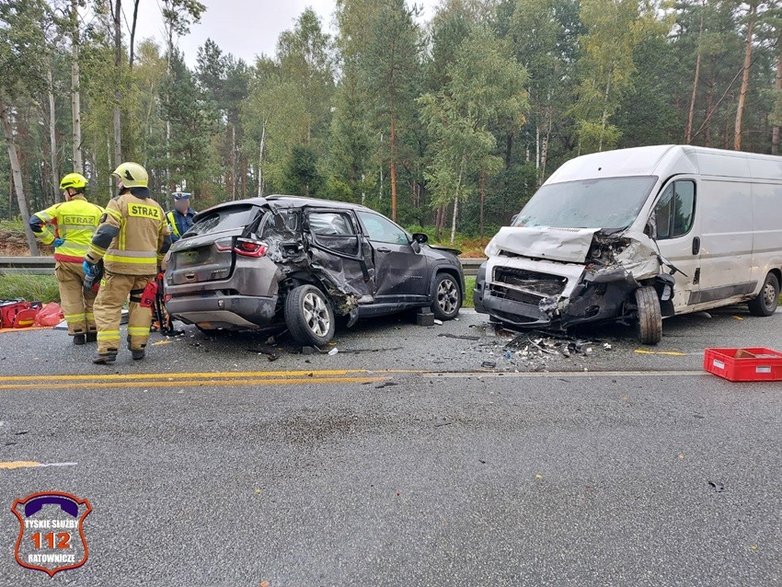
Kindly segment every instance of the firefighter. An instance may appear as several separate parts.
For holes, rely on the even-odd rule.
[[[196,213],[190,206],[190,198],[191,194],[186,192],[175,192],[172,194],[174,201],[174,209],[169,211],[166,216],[171,233],[172,243],[180,239],[183,234],[193,225],[193,219]]]
[[[86,273],[94,273],[96,264],[102,259],[104,264],[104,274],[95,304],[98,348],[93,362],[97,364],[114,363],[119,349],[121,310],[129,295],[128,347],[134,360],[143,359],[150,331],[152,308],[140,306],[141,297],[147,287],[154,282],[161,262],[170,245],[170,234],[163,210],[157,202],[150,197],[147,172],[140,164],[125,161],[112,174],[116,179],[119,195],[110,200],[82,264]]]
[[[61,304],[68,327],[68,333],[77,346],[96,341],[96,328],[93,310],[95,295],[92,291],[85,292],[82,285],[84,277],[82,262],[104,211],[100,206],[86,201],[85,190],[88,182],[84,176],[78,173],[71,173],[63,176],[59,187],[63,194],[64,201],[32,215],[29,222],[31,230],[42,244],[55,246],[55,274],[58,281]]]

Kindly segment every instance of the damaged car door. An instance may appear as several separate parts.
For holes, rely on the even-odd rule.
[[[646,231],[656,242],[663,258],[674,267],[673,271],[675,280],[673,303],[674,309],[678,312],[685,308],[698,294],[701,270],[700,266],[701,240],[698,230],[699,223],[696,211],[696,181],[690,178],[677,178],[664,187],[654,208]]]
[[[427,300],[429,285],[429,270],[426,256],[420,253],[420,248],[413,244],[406,231],[382,216],[369,212],[359,211],[357,212],[374,252],[374,262],[376,274],[376,298],[378,303],[419,303]]]
[[[371,249],[358,227],[357,221],[352,211],[345,210],[306,208],[304,213],[305,225],[312,267],[325,282],[333,298],[337,292],[353,299],[348,305],[353,308],[357,304],[372,303],[375,294],[374,279],[374,269],[371,257]],[[339,306],[339,299],[334,300]]]

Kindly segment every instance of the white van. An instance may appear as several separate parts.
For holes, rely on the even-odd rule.
[[[662,337],[662,318],[746,301],[753,315],[768,316],[776,311],[782,274],[782,157],[686,146],[648,146],[580,156],[562,165],[535,194],[509,226],[501,228],[485,249],[488,260],[480,269],[474,293],[475,308],[495,321],[517,327],[567,327],[582,323],[615,320],[638,325],[640,342],[655,345]]]

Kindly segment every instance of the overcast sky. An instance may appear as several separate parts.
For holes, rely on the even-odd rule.
[[[200,0],[208,7],[199,24],[193,25],[189,35],[178,40],[179,49],[184,51],[186,62],[194,66],[197,50],[207,38],[212,38],[223,51],[244,59],[249,64],[254,63],[255,56],[261,54],[274,55],[278,36],[283,31],[293,28],[295,20],[307,7],[311,7],[320,17],[323,28],[333,35],[335,0]],[[159,0],[140,0],[137,39],[153,37],[163,46],[165,37]],[[430,19],[441,0],[414,0],[418,5],[423,7],[421,18],[422,23]],[[128,21],[131,15],[128,10],[132,3],[126,1],[123,5]],[[407,0],[409,6],[413,0]]]

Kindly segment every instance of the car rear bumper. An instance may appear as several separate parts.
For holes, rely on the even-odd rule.
[[[167,301],[166,308],[172,316],[186,323],[197,324],[210,328],[256,329],[268,325],[274,321],[277,305],[277,296],[268,297],[233,295],[225,295],[218,292],[207,295],[178,296]]]

